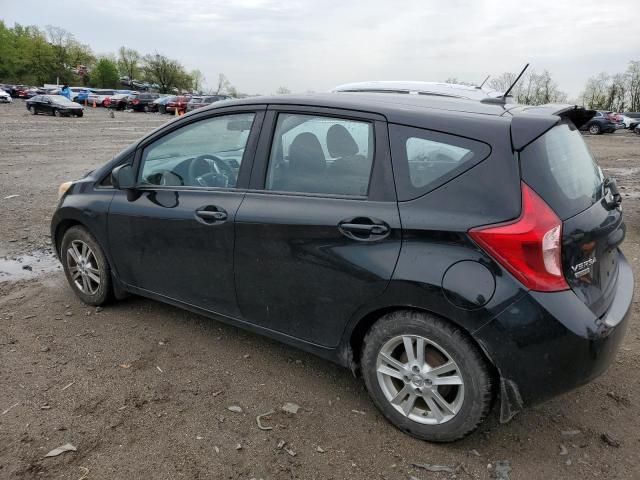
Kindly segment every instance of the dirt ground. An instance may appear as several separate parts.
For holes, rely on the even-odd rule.
[[[475,478],[528,479],[640,479],[640,331],[638,299],[623,347],[608,372],[591,384],[522,413],[507,425],[499,425],[496,413],[475,433],[458,443],[446,445],[429,444],[404,435],[386,422],[369,401],[361,380],[353,378],[350,372],[310,355],[266,339],[160,303],[135,297],[99,310],[85,306],[73,294],[49,255],[49,220],[56,203],[57,186],[101,164],[137,138],[171,118],[154,114],[117,113],[112,119],[104,109],[88,109],[84,118],[62,119],[28,114],[21,100],[11,105],[0,105],[0,272],[0,342],[0,479],[40,479],[412,479]],[[640,137],[619,131],[615,134],[586,138],[606,173],[616,176],[624,196],[628,234],[623,248],[640,280]],[[68,442],[78,450],[45,459],[45,453]],[[452,471],[432,472],[413,464],[433,464],[451,467]],[[259,430],[255,416],[274,410],[262,423],[272,430]],[[280,410],[287,401],[302,407],[295,415]],[[229,406],[240,406],[241,412],[229,411]]]

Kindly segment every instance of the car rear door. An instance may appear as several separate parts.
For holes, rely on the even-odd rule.
[[[522,178],[555,212],[562,222],[562,261],[565,279],[577,296],[598,316],[604,314],[613,300],[618,279],[619,246],[625,238],[625,225],[623,221],[622,210],[615,185],[607,185],[602,173],[577,129],[570,121],[564,121],[554,127],[523,150],[520,156]]]
[[[138,172],[138,187],[130,192],[117,191],[110,206],[108,221],[109,247],[118,277],[126,284],[137,289],[228,316],[239,316],[236,299],[233,270],[234,232],[235,217],[246,191],[254,152],[265,106],[237,107],[191,117],[188,121],[170,125],[142,143],[136,152],[134,167]]]
[[[250,186],[236,218],[235,278],[239,305],[244,319],[265,328],[324,346],[337,346],[347,322],[358,310],[384,292],[392,275],[400,251],[401,229],[390,162],[388,134],[384,117],[360,112],[306,107],[273,106],[268,113],[262,131]]]

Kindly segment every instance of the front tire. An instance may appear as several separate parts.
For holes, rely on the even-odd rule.
[[[588,130],[590,134],[595,135],[597,135],[601,133],[601,129],[599,125],[595,123],[591,125],[590,125]]]
[[[76,115],[78,118],[83,117],[83,111],[81,111],[76,114]]]
[[[458,328],[436,317],[424,313],[409,311],[398,311],[386,315],[376,322],[365,337],[361,360],[362,371],[367,389],[378,409],[394,426],[415,437],[432,442],[451,442],[462,438],[474,431],[488,414],[493,400],[492,377],[489,365],[474,342]]]
[[[54,108],[53,112],[52,112],[54,117],[61,117],[61,114],[59,110],[55,109]]]
[[[66,277],[75,294],[86,304],[94,306],[102,305],[109,300],[112,292],[112,282],[110,268],[105,255],[94,237],[83,226],[73,226],[64,235],[61,246],[60,255]]]

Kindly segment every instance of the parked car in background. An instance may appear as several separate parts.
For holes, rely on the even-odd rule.
[[[176,305],[300,347],[360,373],[374,404],[393,425],[417,438],[441,442],[458,440],[479,427],[497,399],[504,422],[520,410],[580,386],[603,373],[614,360],[631,318],[634,287],[633,270],[619,247],[626,235],[621,200],[614,180],[604,177],[577,128],[595,113],[571,105],[519,106],[486,94],[480,88],[450,89],[448,96],[387,93],[344,93],[259,97],[207,106],[157,129],[81,179],[61,185],[59,202],[51,223],[51,244],[62,264],[70,288],[85,304],[99,305],[130,292]]]
[[[166,104],[176,98],[175,96],[171,95],[165,95],[153,101],[152,106],[151,104],[152,110],[153,111],[155,111],[161,113],[166,113]]]
[[[37,95],[26,101],[26,107],[32,114],[45,113],[57,116],[72,116],[82,117],[83,113],[84,107],[76,103],[61,95]]]
[[[199,107],[204,105],[203,101],[204,97],[202,96],[192,96],[190,100],[187,103],[186,111],[188,112],[193,110]]]
[[[115,95],[115,91],[106,89],[94,89],[88,96],[87,100],[89,105],[93,105],[94,100],[97,106],[104,106],[104,101],[111,96]]]
[[[173,114],[177,111],[181,114],[186,112],[188,102],[192,98],[189,96],[180,95],[175,97],[166,103],[165,108],[166,113]]]
[[[46,89],[44,89],[36,87],[32,87],[22,92],[21,98],[28,99],[29,99],[37,95],[41,95],[46,94],[48,93]]]
[[[72,95],[71,100],[75,102],[80,104],[84,104],[88,99],[89,95],[93,92],[91,89],[85,88],[71,87]]]
[[[625,112],[624,114],[623,112],[623,117],[629,121],[625,120],[625,124],[629,123],[627,128],[628,128],[633,131],[637,125],[640,125],[640,112]]]
[[[24,96],[29,88],[28,86],[24,85],[12,85],[10,89],[10,95],[14,98],[24,98]]]
[[[3,89],[0,89],[0,103],[10,103],[13,101],[10,94]]]
[[[155,93],[137,93],[129,95],[127,102],[127,109],[131,109],[135,111],[146,112],[150,111],[150,106],[153,102],[155,100],[159,98],[159,94]]]
[[[117,110],[125,110],[127,107],[128,97],[131,95],[127,93],[118,93],[105,99],[102,106],[109,108]]]
[[[231,98],[231,97],[224,95],[210,95],[208,96],[193,96],[187,104],[187,111],[190,111],[209,105],[218,101],[227,100]]]
[[[612,112],[597,111],[594,117],[582,126],[580,130],[589,132],[594,135],[605,133],[614,133],[618,128],[617,124],[613,118],[609,114]]]

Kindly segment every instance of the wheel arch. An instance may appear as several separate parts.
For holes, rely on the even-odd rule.
[[[474,343],[489,365],[496,379],[500,376],[499,371],[495,363],[486,350],[482,343],[477,340],[469,330],[459,323],[421,306],[411,305],[397,305],[391,305],[377,308],[367,313],[354,323],[353,327],[350,329],[344,342],[344,346],[341,358],[346,365],[352,370],[355,375],[359,374],[360,364],[360,359],[365,336],[372,326],[383,316],[390,313],[400,311],[409,311],[421,313],[436,317],[441,320],[457,328]]]
[[[53,240],[53,244],[55,252],[59,259],[61,258],[61,250],[62,240],[66,232],[71,228],[75,226],[81,226],[85,228],[89,231],[91,231],[88,227],[77,219],[68,218],[60,221],[56,227],[54,233]]]

